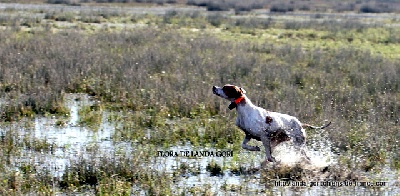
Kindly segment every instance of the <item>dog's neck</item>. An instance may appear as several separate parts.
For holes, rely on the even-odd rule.
[[[232,110],[234,108],[236,108],[236,110],[239,110],[239,108],[248,107],[254,107],[254,106],[250,100],[251,99],[248,99],[246,95],[242,95],[241,97],[237,98],[233,101],[231,103],[228,108]]]

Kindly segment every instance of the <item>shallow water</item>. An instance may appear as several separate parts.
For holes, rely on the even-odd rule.
[[[398,185],[399,181],[398,173],[386,165],[380,173],[364,173],[368,178],[388,182],[386,187],[372,189],[359,186],[309,186],[312,181],[318,181],[310,176],[306,187],[286,186],[277,186],[267,187],[261,176],[260,164],[264,159],[264,151],[254,152],[243,150],[236,153],[221,157],[211,156],[182,156],[181,151],[195,152],[215,152],[220,151],[229,152],[231,149],[216,149],[208,147],[194,147],[189,144],[172,146],[166,149],[162,147],[156,147],[156,151],[168,151],[177,152],[179,156],[157,156],[157,152],[146,167],[171,175],[175,179],[174,186],[178,192],[186,191],[194,187],[206,188],[219,195],[231,194],[238,195],[238,190],[242,193],[255,194],[269,191],[275,194],[288,195],[327,195],[340,193],[346,195],[355,193],[393,195],[400,194],[400,189]],[[67,166],[71,165],[71,161],[80,158],[93,158],[93,148],[99,153],[94,155],[98,157],[114,154],[118,151],[129,154],[136,149],[131,142],[114,142],[113,137],[116,125],[108,120],[109,112],[103,112],[102,121],[97,131],[89,128],[80,126],[78,112],[81,107],[96,104],[85,94],[66,94],[65,103],[70,110],[70,116],[66,121],[65,126],[56,126],[58,119],[54,117],[41,117],[35,118],[33,126],[27,126],[11,125],[18,127],[21,137],[27,136],[44,140],[56,146],[50,153],[23,149],[20,154],[12,159],[17,169],[23,164],[33,164],[40,169],[45,169],[57,178],[61,178]],[[268,163],[267,170],[276,167],[292,167],[299,166],[306,171],[318,173],[324,168],[336,165],[338,161],[336,155],[331,152],[331,144],[322,133],[315,135],[308,139],[305,151],[310,160],[308,160],[289,143],[280,144],[274,149],[273,155],[279,163],[274,164]],[[212,176],[206,169],[210,162],[214,162],[223,168],[221,175]],[[131,188],[135,193],[145,194],[135,186]],[[242,168],[242,173],[233,172],[233,168]],[[254,144],[261,146],[261,142]],[[182,164],[186,169],[181,169]]]
[[[22,134],[33,133],[33,137],[41,139],[45,139],[48,143],[54,143],[57,147],[52,154],[41,154],[38,156],[46,156],[45,161],[39,164],[45,164],[47,168],[51,168],[54,177],[61,177],[64,172],[65,167],[69,164],[70,159],[78,158],[82,155],[91,154],[86,151],[94,146],[102,152],[110,151],[116,149],[111,140],[114,127],[111,123],[107,121],[107,114],[103,113],[102,122],[98,131],[94,131],[86,127],[81,127],[79,124],[79,120],[78,111],[80,107],[93,105],[94,102],[89,100],[89,96],[82,94],[67,94],[64,99],[66,105],[70,110],[70,116],[65,126],[56,126],[57,119],[55,118],[39,117],[35,118],[34,122],[33,131],[29,128],[25,130]]]
[[[155,166],[157,170],[172,173],[180,168],[181,164],[189,165],[189,168],[193,168],[199,173],[193,174],[189,172],[181,174],[182,178],[176,183],[176,189],[184,189],[195,186],[202,187],[211,186],[210,189],[214,192],[218,192],[221,186],[225,185],[232,186],[242,186],[244,181],[257,181],[261,178],[259,171],[251,175],[238,175],[233,173],[228,169],[223,170],[222,175],[213,176],[205,169],[210,162],[214,162],[223,168],[232,166],[237,168],[239,162],[243,162],[242,167],[256,167],[255,163],[259,163],[262,161],[262,157],[260,153],[253,154],[249,152],[244,152],[237,156],[237,160],[247,160],[247,162],[243,161],[234,161],[232,157],[216,157],[212,156],[200,157],[176,157],[172,156],[164,157],[157,157]],[[182,151],[199,152],[203,151],[210,152],[220,151],[218,149],[208,148],[194,148],[187,145],[185,146],[176,146],[166,150],[169,151],[178,152]],[[248,189],[252,192],[256,191],[260,192],[264,189],[262,185],[257,183],[252,183],[243,187]]]

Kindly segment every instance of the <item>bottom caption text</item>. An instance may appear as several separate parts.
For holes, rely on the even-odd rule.
[[[275,180],[274,185],[280,187],[288,186],[299,187],[312,187],[316,186],[331,187],[353,186],[373,187],[379,187],[388,186],[388,182],[385,182],[381,181],[377,182],[351,181],[320,181],[312,182],[314,181],[309,182],[299,181],[276,181]]]

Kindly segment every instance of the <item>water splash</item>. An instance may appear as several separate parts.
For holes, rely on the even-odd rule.
[[[331,150],[331,142],[326,138],[321,135],[317,135],[308,139],[306,146],[300,149],[295,147],[291,142],[284,142],[275,147],[273,151],[273,155],[280,164],[290,167],[297,165],[299,165],[305,169],[318,169],[322,168],[327,167],[336,163],[336,157]]]

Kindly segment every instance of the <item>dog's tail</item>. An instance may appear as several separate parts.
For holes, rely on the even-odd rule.
[[[323,129],[327,127],[332,123],[330,122],[325,125],[319,127],[307,124],[302,124],[303,129],[304,128],[319,129]]]

